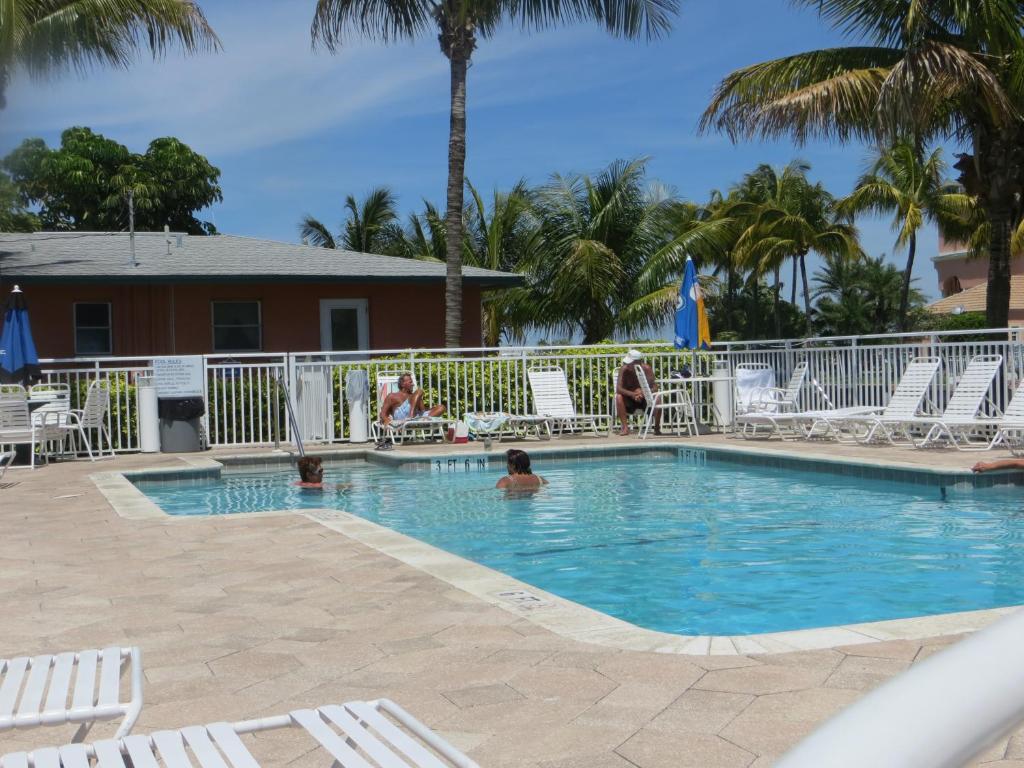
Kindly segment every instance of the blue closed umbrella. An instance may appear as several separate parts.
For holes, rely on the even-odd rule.
[[[3,325],[0,335],[0,383],[14,383],[27,385],[41,377],[38,356],[32,336],[27,307],[23,294],[19,287],[15,286],[8,299],[4,310]]]
[[[675,331],[674,346],[678,349],[709,349],[711,339],[706,311],[696,272],[692,259],[688,256],[686,261],[684,277],[680,288],[675,317]]]

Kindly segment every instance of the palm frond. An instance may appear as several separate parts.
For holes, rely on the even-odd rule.
[[[324,224],[310,215],[306,215],[301,220],[299,226],[299,231],[302,241],[313,246],[334,249],[337,247],[333,236]]]
[[[127,66],[142,48],[148,48],[154,56],[160,56],[176,44],[188,53],[219,50],[220,42],[198,5],[190,0],[23,0],[12,4],[6,2],[0,53],[2,60],[24,68],[33,76],[42,77],[70,68],[83,71],[95,65]]]
[[[436,23],[434,13],[437,6],[429,0],[318,0],[311,29],[311,33],[314,46],[323,45],[331,52],[336,51],[353,34],[388,43],[406,39],[411,39],[435,29]]]
[[[700,128],[703,132],[712,128],[726,132],[734,141],[742,138],[771,137],[790,134],[802,141],[814,136],[846,138],[871,135],[876,126],[875,108],[880,90],[889,71],[899,60],[898,52],[884,48],[853,47],[827,49],[800,54],[749,66],[731,73],[717,86],[710,104],[701,118]]]

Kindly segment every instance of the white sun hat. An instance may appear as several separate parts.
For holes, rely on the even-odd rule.
[[[622,363],[627,365],[635,363],[644,359],[644,353],[636,349],[630,349],[622,360]]]

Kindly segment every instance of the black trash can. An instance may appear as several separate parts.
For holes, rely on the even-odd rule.
[[[160,442],[161,452],[177,453],[186,452],[196,452],[201,450],[200,418],[204,412],[204,402],[202,397],[185,397],[183,398],[160,398],[158,404]]]

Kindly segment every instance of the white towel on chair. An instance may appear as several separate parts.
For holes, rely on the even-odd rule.
[[[754,369],[736,368],[736,384],[737,398],[736,405],[738,413],[744,413],[750,410],[751,403],[760,399],[761,393],[775,386],[774,370],[770,369]]]

